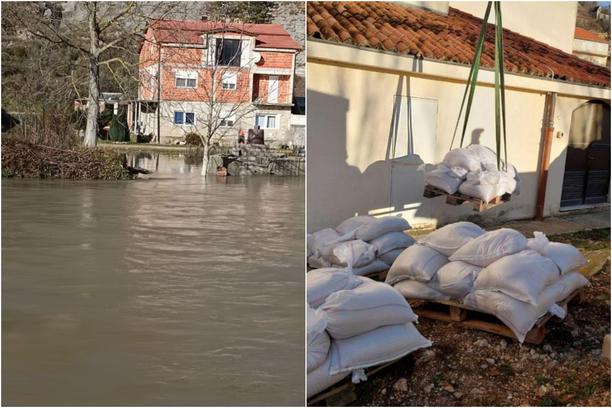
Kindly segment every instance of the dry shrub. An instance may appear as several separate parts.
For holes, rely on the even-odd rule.
[[[125,179],[130,177],[128,172],[124,167],[124,155],[118,153],[97,148],[85,148],[63,149],[25,141],[12,137],[3,137],[1,154],[2,158],[2,176],[9,177],[60,178],[65,179],[101,179],[108,180]]]

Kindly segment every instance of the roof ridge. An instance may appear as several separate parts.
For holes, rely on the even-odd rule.
[[[350,43],[360,47],[366,47],[435,60],[448,61],[471,66],[474,53],[474,48],[483,19],[450,6],[446,16],[431,11],[413,7],[408,7],[388,2],[324,2],[316,1],[307,3],[307,36],[339,43]],[[536,39],[504,28],[505,68],[510,73],[519,73],[559,80],[606,86],[610,85],[610,73],[609,69],[591,63]],[[493,66],[494,55],[492,41],[494,34],[494,24],[487,23],[487,39],[482,57],[482,67],[489,68]]]

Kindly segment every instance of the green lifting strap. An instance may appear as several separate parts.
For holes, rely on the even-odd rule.
[[[479,36],[475,48],[474,57],[466,85],[459,113],[454,130],[450,148],[452,149],[463,110],[465,105],[465,113],[460,142],[462,148],[464,140],[476,86],[486,34],[487,26],[492,4],[494,3],[495,21],[495,115],[497,166],[499,170],[502,166],[500,156],[502,132],[503,132],[504,169],[507,163],[506,140],[505,90],[504,76],[503,31],[501,8],[500,1],[488,1],[485,13]]]

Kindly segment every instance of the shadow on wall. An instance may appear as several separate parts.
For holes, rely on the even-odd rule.
[[[475,213],[471,204],[456,206],[446,205],[444,197],[429,199],[423,197],[424,177],[416,168],[423,162],[418,150],[420,133],[415,135],[412,120],[400,119],[398,106],[394,104],[389,112],[389,122],[384,123],[384,118],[371,116],[373,112],[382,112],[375,105],[387,101],[391,104],[395,95],[411,96],[410,76],[398,75],[397,84],[383,99],[369,98],[349,100],[336,95],[352,95],[342,88],[344,81],[338,77],[340,91],[335,95],[309,90],[308,141],[308,231],[312,232],[322,228],[336,226],[343,220],[355,215],[388,215],[401,214],[416,227],[429,227],[464,220],[487,224],[507,220],[531,218],[535,215],[538,180],[537,170],[543,147],[543,127],[534,128],[530,135],[508,136],[508,161],[519,164],[520,193],[513,196],[511,201],[481,213]],[[548,182],[545,214],[556,214],[559,209],[567,148],[565,145],[551,161]],[[482,127],[469,129],[465,144],[483,144],[495,150],[493,116],[489,132]],[[363,172],[351,163],[367,163],[369,158],[376,159],[373,150],[377,143],[384,144],[386,151],[377,150],[384,159],[370,162]],[[347,116],[348,112],[363,111],[358,123],[351,123],[351,132],[348,136]],[[399,151],[409,153],[398,158],[395,151],[400,130],[406,134],[401,143],[408,144]],[[436,121],[444,120],[456,114],[446,111],[439,111]],[[362,138],[354,129],[371,129]],[[439,150],[451,146],[436,146],[436,156],[443,155]],[[372,120],[378,121],[380,129],[372,129]],[[373,87],[377,84],[365,83],[361,87]],[[356,101],[360,102],[360,106],[349,106]],[[453,147],[458,147],[459,142],[456,138]],[[371,92],[379,97],[380,92]],[[541,115],[533,112],[532,117]]]
[[[393,191],[392,186],[398,177],[408,184],[411,191],[418,191],[421,196],[423,191],[423,176],[416,168],[424,162],[416,155],[409,155],[401,158],[380,160],[370,164],[363,173],[357,167],[348,164],[346,117],[349,106],[347,99],[308,90],[309,111],[308,120],[308,176],[307,191],[308,231],[313,231],[330,226],[335,226],[343,220],[352,216],[365,214],[382,215],[405,211],[417,204],[415,212],[419,216],[428,216],[428,214],[421,215],[418,201],[405,199],[407,191]],[[393,137],[391,130],[388,137]]]
[[[307,194],[308,231],[313,232],[323,228],[336,226],[345,219],[355,215],[391,215],[400,214],[406,218],[416,227],[430,227],[460,220],[470,220],[485,224],[494,220],[525,218],[535,215],[535,198],[537,194],[537,174],[533,172],[519,172],[521,194],[516,196],[508,203],[482,213],[474,213],[471,205],[451,206],[446,204],[444,197],[429,199],[423,197],[424,177],[416,168],[424,162],[417,153],[392,159],[390,154],[395,124],[390,124],[389,139],[379,141],[388,145],[386,159],[372,162],[363,173],[355,166],[348,164],[346,115],[349,109],[349,101],[344,98],[308,90],[309,109],[308,122],[308,173]],[[470,143],[480,143],[484,129],[478,128],[471,131]],[[562,155],[554,160],[550,167],[559,166],[556,162],[563,159]]]

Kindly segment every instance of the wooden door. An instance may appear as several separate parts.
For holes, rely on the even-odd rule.
[[[566,159],[561,202],[561,207],[568,207],[588,204],[605,203],[608,199],[610,180],[610,106],[604,102],[592,101],[579,107],[573,112]]]

